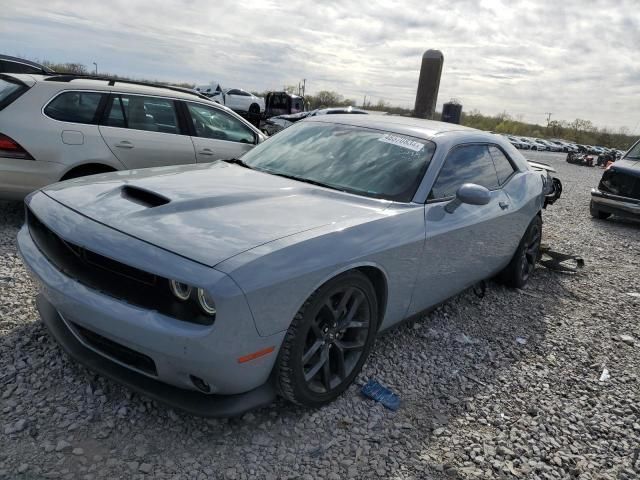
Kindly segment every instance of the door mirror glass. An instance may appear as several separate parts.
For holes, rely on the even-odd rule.
[[[487,188],[480,185],[469,183],[465,183],[457,189],[455,198],[445,206],[445,211],[452,214],[461,204],[478,205],[485,205],[489,203],[491,199],[491,193]]]

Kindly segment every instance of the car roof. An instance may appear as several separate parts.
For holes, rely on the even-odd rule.
[[[490,139],[498,136],[483,131],[455,124],[443,122],[410,117],[386,115],[364,115],[342,114],[336,114],[332,115],[326,115],[309,117],[303,120],[305,122],[314,121],[328,123],[337,123],[370,128],[427,139],[432,139],[437,136],[449,133],[466,133],[481,134]]]
[[[49,83],[54,85],[63,86],[65,90],[74,89],[87,89],[103,91],[118,91],[171,97],[185,99],[194,99],[194,97],[211,102],[209,98],[196,91],[185,88],[168,85],[157,85],[145,82],[140,82],[97,77],[71,75],[57,74],[50,75],[38,74],[2,74],[12,76],[24,82],[33,83]]]
[[[364,110],[360,109],[349,106],[350,107],[331,107],[320,109],[317,110],[317,113],[329,113],[333,112],[356,113],[368,114],[369,113]]]

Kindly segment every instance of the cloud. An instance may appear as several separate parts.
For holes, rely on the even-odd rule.
[[[442,50],[445,58],[438,105],[453,97],[461,100],[465,110],[477,109],[485,113],[509,112],[530,121],[543,122],[548,111],[557,119],[589,118],[601,127],[635,126],[640,118],[640,71],[636,53],[640,40],[640,15],[634,0],[602,1],[558,0],[520,1],[487,0],[325,1],[204,1],[115,0],[111,2],[56,0],[34,6],[20,0],[5,0],[0,11],[0,49],[5,53],[60,62],[75,61],[90,65],[95,61],[103,71],[141,78],[202,83],[215,79],[225,85],[257,90],[280,88],[306,78],[309,93],[330,88],[359,101],[363,96],[412,107],[422,52],[430,47]]]

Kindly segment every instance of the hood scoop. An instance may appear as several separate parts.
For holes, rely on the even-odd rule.
[[[130,185],[124,185],[121,190],[121,196],[125,199],[137,204],[148,208],[152,208],[170,203],[170,199],[154,192],[146,189]]]

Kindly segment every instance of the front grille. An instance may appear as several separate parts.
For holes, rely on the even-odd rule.
[[[63,273],[91,289],[112,297],[143,308],[157,311],[179,320],[205,325],[212,325],[213,318],[202,313],[193,302],[180,302],[169,292],[167,279],[127,265],[62,239],[37,218],[31,211],[27,209],[27,223],[31,237],[44,256]]]
[[[98,351],[118,361],[138,370],[157,377],[157,371],[155,363],[150,357],[111,340],[70,321],[72,327],[83,340],[89,345]]]

